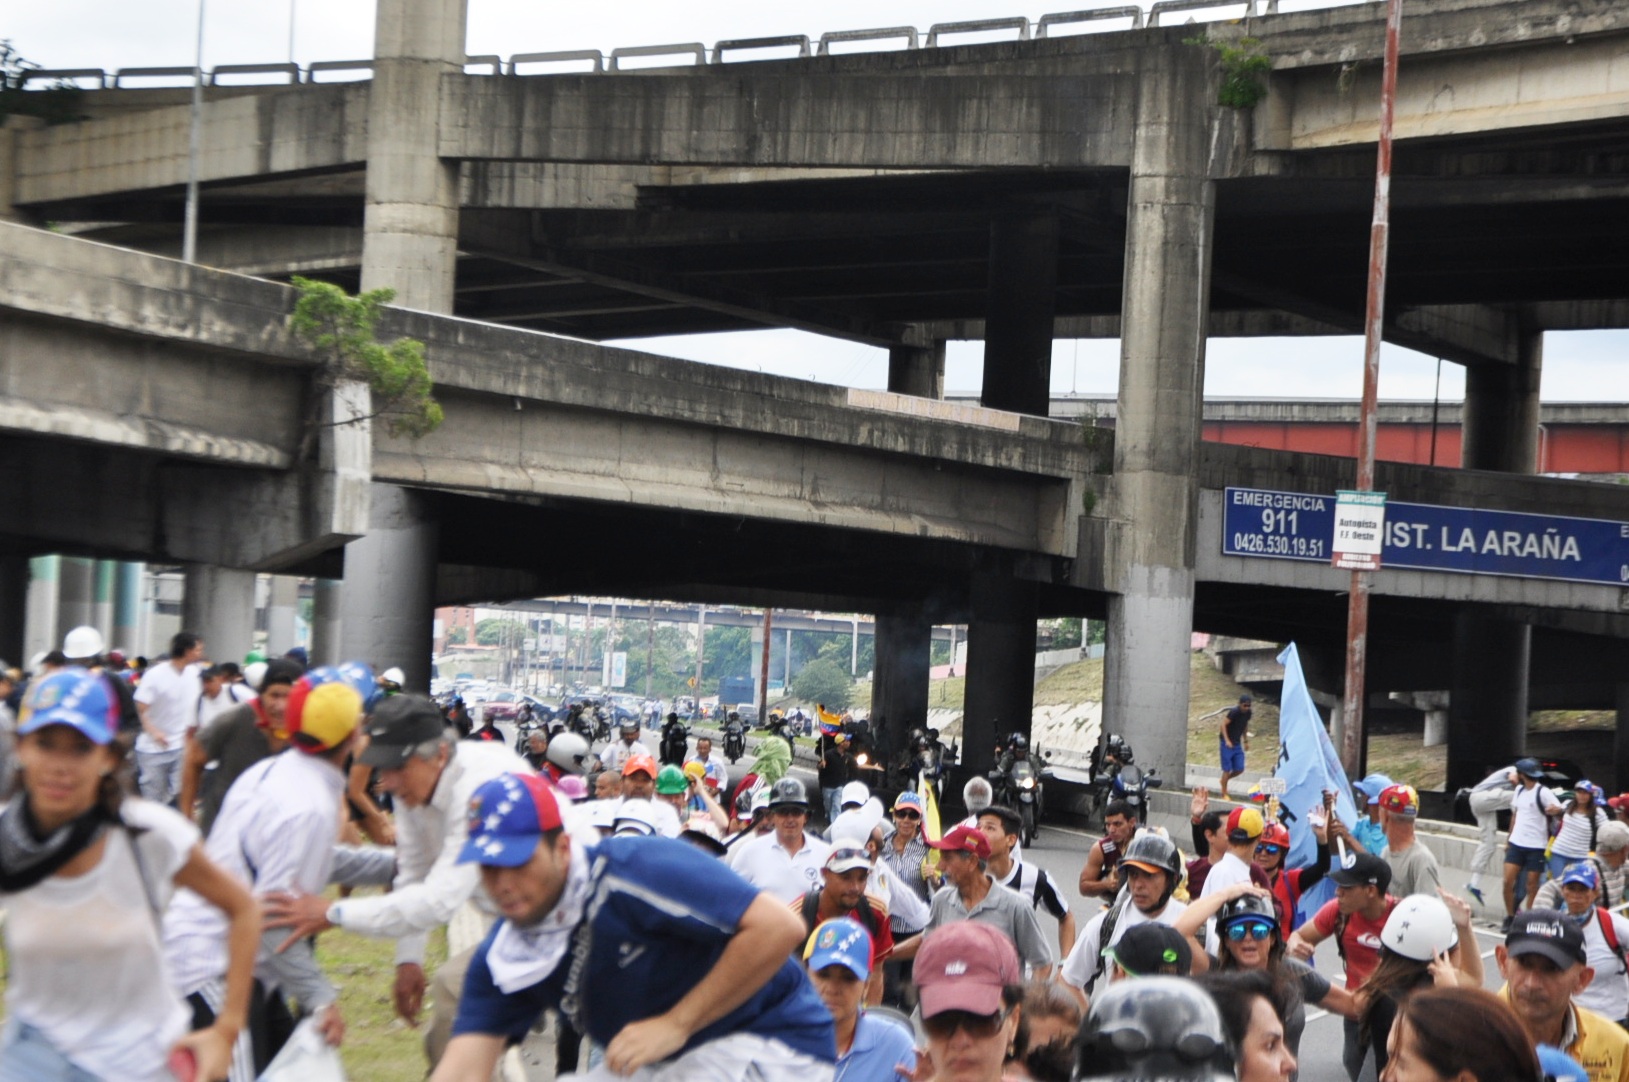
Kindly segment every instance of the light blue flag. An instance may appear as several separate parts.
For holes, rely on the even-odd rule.
[[[1273,774],[1287,785],[1280,799],[1284,821],[1291,835],[1291,849],[1284,866],[1290,868],[1309,866],[1316,860],[1316,841],[1307,813],[1321,806],[1325,789],[1336,793],[1336,812],[1345,824],[1355,824],[1357,816],[1350,785],[1305,682],[1296,646],[1292,641],[1277,657],[1285,672],[1279,715],[1279,757]],[[1296,927],[1309,916],[1333,894],[1333,887],[1327,878],[1301,897]]]

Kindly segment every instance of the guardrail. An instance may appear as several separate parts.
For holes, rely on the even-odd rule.
[[[751,58],[726,59],[727,55],[779,48],[797,48],[797,57],[833,55],[832,45],[897,41],[907,50],[946,47],[941,39],[948,36],[1013,33],[1016,41],[1055,39],[1059,27],[1076,27],[1122,19],[1129,20],[1130,29],[1158,28],[1164,15],[1190,13],[1244,7],[1243,19],[1278,14],[1279,0],[1155,0],[1145,13],[1141,6],[1128,5],[1045,14],[1033,23],[1023,16],[933,24],[925,35],[909,26],[823,32],[811,49],[811,37],[800,34],[719,41],[709,50],[702,42],[615,48],[607,55],[596,49],[512,54],[507,61],[495,54],[466,57],[465,73],[500,77],[532,74],[519,70],[525,66],[589,62],[592,74],[633,70],[620,63],[625,59],[671,56],[689,58],[682,66],[716,66]],[[304,69],[293,63],[219,65],[204,72],[204,84],[228,86],[313,84],[331,81],[320,77],[326,73],[372,71],[373,60],[314,61]],[[68,83],[83,89],[128,89],[126,81],[147,78],[191,78],[193,67],[120,68],[111,74],[100,68],[37,69],[22,73],[21,86],[37,83]],[[1316,7],[1349,6],[1362,0],[1329,0]],[[277,76],[262,83],[252,80],[256,76]],[[881,47],[855,52],[888,51]],[[221,83],[223,74],[233,81]]]

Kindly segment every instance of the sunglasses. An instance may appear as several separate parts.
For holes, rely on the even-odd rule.
[[[1264,921],[1241,921],[1227,926],[1226,933],[1228,940],[1235,943],[1243,941],[1247,938],[1258,941],[1265,940],[1271,936],[1274,929],[1273,925]]]
[[[828,856],[828,865],[835,863],[858,859],[870,860],[870,854],[866,849],[860,848],[846,847],[832,850]]]
[[[1269,855],[1277,855],[1283,851],[1283,847],[1276,844],[1263,843],[1257,846],[1257,852],[1263,853]]]
[[[922,819],[921,814],[917,811],[905,809],[895,810],[894,818],[915,821]]]
[[[988,1015],[958,1010],[945,1011],[922,1019],[922,1027],[928,1036],[941,1040],[948,1040],[959,1029],[965,1030],[969,1037],[975,1039],[987,1039],[996,1035],[1012,1011],[1008,1008],[995,1014]]]

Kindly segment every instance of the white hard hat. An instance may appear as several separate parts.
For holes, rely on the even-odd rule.
[[[619,801],[612,799],[595,800],[589,804],[591,825],[595,828],[607,831],[611,831],[615,825]]]
[[[379,678],[381,682],[387,682],[392,683],[400,687],[405,684],[405,674],[401,668],[393,666],[381,673]]]
[[[870,790],[865,783],[858,781],[852,781],[845,784],[840,791],[839,806],[841,808],[851,805],[863,805],[870,797]]]
[[[257,661],[249,664],[243,668],[243,676],[245,684],[256,691],[260,690],[261,684],[265,677],[268,667],[268,663],[264,661]]]
[[[70,659],[81,659],[97,657],[104,652],[106,645],[102,634],[94,627],[87,625],[81,625],[70,630],[64,638],[62,648],[64,655]]]
[[[37,673],[40,669],[47,655],[46,651],[39,651],[34,654],[28,662],[27,671],[31,673]]]
[[[654,810],[649,800],[637,798],[623,800],[616,812],[614,823],[614,834],[619,835],[629,834],[650,836],[658,833],[657,829]]]
[[[1457,944],[1458,935],[1448,908],[1440,898],[1422,894],[1408,896],[1399,901],[1385,922],[1381,936],[1382,944],[1399,955],[1417,961],[1428,962]]]

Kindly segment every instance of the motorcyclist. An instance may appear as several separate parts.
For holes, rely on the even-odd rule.
[[[660,761],[665,764],[680,765],[687,759],[688,745],[688,727],[681,721],[676,713],[670,712],[666,718],[666,722],[662,730],[660,745]]]
[[[619,772],[626,761],[635,756],[650,756],[649,750],[638,740],[640,729],[638,719],[624,719],[619,728],[619,740],[608,745],[600,751],[599,756],[602,769]]]
[[[543,758],[542,771],[551,783],[558,783],[562,777],[569,775],[582,776],[587,774],[592,757],[588,743],[579,734],[566,732],[549,739]]]

